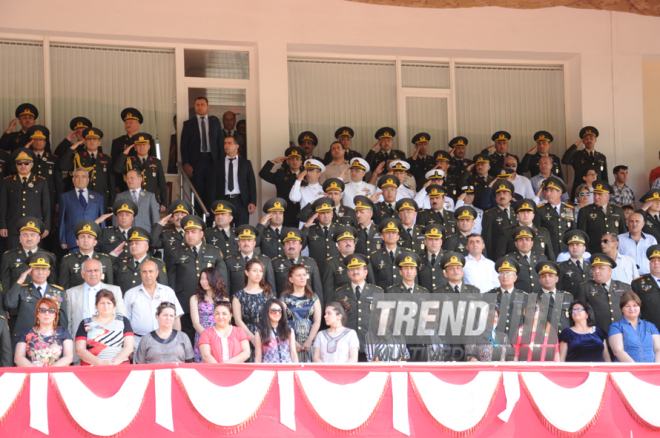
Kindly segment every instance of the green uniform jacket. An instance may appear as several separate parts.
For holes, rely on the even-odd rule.
[[[599,327],[607,333],[609,333],[609,328],[612,323],[623,318],[620,306],[620,301],[622,294],[631,289],[631,285],[617,281],[611,281],[609,289],[607,291],[601,286],[599,286],[592,280],[580,284],[575,300],[580,300],[591,305],[594,311],[595,319],[595,325]]]
[[[401,281],[396,284],[392,285],[385,289],[385,293],[410,293],[407,286]],[[412,293],[430,293],[427,289],[416,284],[412,288]]]
[[[351,281],[348,275],[348,270],[343,261],[344,257],[340,254],[331,257],[327,260],[321,277],[324,293],[326,300],[323,304],[326,305],[331,301],[326,301],[332,296],[332,292],[341,287],[347,284],[350,284]],[[375,278],[370,264],[367,265],[368,273],[365,281],[370,284],[374,283]]]
[[[573,144],[565,152],[561,160],[563,164],[572,166],[577,177],[574,182],[571,198],[575,198],[575,190],[582,182],[581,176],[582,176],[587,168],[593,167],[595,170],[597,175],[597,179],[603,180],[609,183],[609,177],[607,169],[607,160],[605,155],[594,150],[594,157],[591,157],[589,153],[584,149],[579,151],[577,145]]]
[[[51,212],[55,212],[55,206],[59,201],[59,196],[64,192],[63,187],[63,179],[59,164],[59,158],[53,154],[43,151],[42,154],[41,160],[35,159],[34,165],[32,169],[32,172],[46,179],[48,184],[50,199],[50,204]]]
[[[231,227],[226,240],[221,229],[217,227],[212,228],[207,228],[204,232],[204,236],[207,243],[217,247],[221,250],[222,254],[226,256],[237,254],[239,251],[238,242],[238,238],[234,232],[235,231]]]
[[[114,279],[113,284],[120,287],[124,295],[129,290],[134,287],[139,286],[142,282],[140,268],[136,269],[134,257],[130,256],[128,257],[117,257],[114,261],[112,268]],[[142,263],[148,260],[154,261],[157,265],[158,273],[157,283],[167,285],[168,281],[167,273],[165,263],[159,258],[147,254],[145,259]]]
[[[558,336],[564,330],[571,326],[571,320],[569,312],[569,308],[573,302],[573,295],[569,292],[564,291],[560,290],[556,290],[556,292],[550,294],[550,302],[547,319],[548,320],[550,319],[555,305],[556,298],[554,293],[564,293],[561,305],[561,313],[558,330]],[[538,300],[544,295],[544,292],[538,292]]]
[[[660,222],[655,220],[651,214],[641,209],[636,212],[643,216],[645,223],[642,232],[646,234],[649,234],[655,237],[658,242],[660,242]]]
[[[341,205],[337,210],[333,211],[333,218],[332,222],[336,225],[345,225],[355,227],[357,223],[355,212],[352,208]],[[304,223],[308,221],[314,214],[313,207],[311,203],[305,206],[297,215],[297,220]]]
[[[164,255],[164,260],[167,266],[168,265],[173,262],[173,252],[177,249],[187,246],[183,234],[183,229],[180,233],[173,228],[164,230],[161,224],[156,223],[152,228],[152,239],[150,247],[157,249],[163,249]]]
[[[543,203],[538,206],[535,215],[533,223],[537,226],[543,227],[549,232],[554,254],[557,255],[567,250],[568,246],[563,242],[563,238],[566,232],[575,229],[577,224],[577,217],[575,217],[574,208],[562,202],[560,206],[561,215],[558,214],[554,207],[547,203]]]
[[[277,197],[287,200],[287,208],[283,213],[284,219],[283,226],[290,227],[298,227],[299,223],[296,217],[300,210],[300,203],[296,202],[290,201],[289,194],[297,178],[297,174],[293,173],[288,167],[282,167],[275,172],[270,172],[275,164],[271,161],[267,161],[258,174],[262,179],[274,185],[276,189]],[[281,164],[286,164],[286,161]]]
[[[602,251],[600,240],[603,235],[607,233],[613,233],[617,235],[627,232],[627,228],[623,211],[621,207],[609,203],[607,207],[608,214],[606,216],[601,207],[591,204],[579,209],[578,224],[577,228],[587,233],[589,237],[589,242],[587,248],[590,253],[598,253]]]
[[[443,235],[443,239],[457,232],[457,222],[454,216],[453,212],[448,211],[443,209],[442,212],[431,210],[423,210],[418,213],[416,223],[419,225],[427,225],[440,224],[444,227],[445,231]]]
[[[84,283],[84,281],[81,275],[82,269],[82,264],[85,260],[81,252],[74,252],[66,255],[62,260],[60,267],[59,284],[66,290]],[[113,279],[112,259],[106,254],[94,251],[92,257],[101,263],[103,271],[103,275],[101,281],[107,284],[114,284]]]
[[[425,251],[418,253],[422,260],[421,266],[418,269],[417,282],[431,293],[440,292],[440,288],[448,283],[447,279],[444,275],[444,271],[441,266],[440,262],[443,255],[444,255],[444,251],[441,249],[436,258],[435,263],[431,266],[431,260],[427,251]]]
[[[276,232],[269,226],[267,227],[259,223],[255,228],[259,231],[259,235],[257,239],[257,246],[259,247],[262,254],[268,257],[272,260],[276,257],[284,255],[283,244]],[[281,229],[285,229],[283,225]]]
[[[515,283],[515,288],[519,289],[527,293],[536,293],[541,292],[541,285],[535,267],[538,262],[547,261],[548,259],[544,254],[538,254],[533,249],[529,256],[529,260],[525,260],[522,254],[518,251],[512,252],[505,255],[517,261],[520,265],[520,269],[517,275],[517,279]]]
[[[361,291],[359,301],[357,298],[350,283],[342,286],[333,291],[329,298],[326,299],[327,303],[334,302],[346,301],[350,306],[345,326],[356,331],[360,342],[360,351],[365,352],[365,338],[366,334],[369,330],[369,325],[371,314],[371,308],[375,294],[380,294],[384,293],[383,289],[365,281],[365,289]]]
[[[396,203],[397,202],[393,202],[392,205],[393,212],[390,212],[390,208],[389,208],[387,203],[383,201],[384,202],[376,202],[374,211],[372,219],[377,226],[382,220],[392,218],[399,219],[398,211],[394,210]]]
[[[355,246],[355,253],[363,254],[368,257],[375,251],[380,249],[383,245],[382,236],[377,230],[376,225],[372,222],[369,228],[368,234],[364,228],[359,223],[356,229],[358,230]]]
[[[101,229],[101,235],[98,240],[98,246],[101,252],[107,254],[112,258],[116,256],[110,255],[121,243],[125,242],[122,253],[117,257],[130,257],[130,248],[129,243],[125,238],[119,227],[109,226]]]
[[[420,254],[425,251],[425,240],[426,238],[423,232],[423,225],[413,225],[412,230],[412,236],[406,231],[407,227],[403,224],[403,229],[399,232],[400,236],[399,245],[404,247],[411,248],[413,252]]]
[[[138,170],[143,176],[141,189],[153,193],[156,197],[157,202],[161,205],[167,206],[167,188],[165,176],[161,160],[155,157],[150,156],[146,158],[146,164],[143,165],[142,160],[135,156],[127,156],[122,152],[114,164],[114,172],[125,175],[130,170]]]
[[[244,281],[246,277],[245,272],[246,262],[243,255],[241,253],[229,256],[225,260],[229,277],[229,282],[227,286],[227,291],[230,297],[240,290],[244,289],[245,285]],[[272,291],[276,291],[275,277],[272,266],[271,261],[268,257],[261,254],[253,254],[254,257],[261,261],[264,266],[264,278],[266,283],[270,286]]]
[[[467,285],[464,280],[461,286],[459,289],[459,293],[474,293],[481,294],[480,290],[476,287],[471,285]],[[439,287],[437,292],[442,293],[456,293],[453,286],[451,286],[447,281],[447,283]]]
[[[533,244],[532,251],[545,255],[548,260],[557,260],[552,246],[550,233],[546,229],[533,226],[536,235],[533,240]],[[517,251],[515,244],[515,239],[513,235],[516,226],[510,226],[503,229],[497,241],[495,249],[494,260],[496,260],[508,253]]]
[[[642,302],[640,318],[644,320],[648,321],[656,325],[656,327],[660,326],[660,289],[657,282],[650,273],[634,279],[632,283],[632,289],[640,298]]]
[[[373,284],[385,289],[401,281],[401,277],[399,273],[399,267],[394,265],[391,260],[391,259],[384,245],[381,249],[374,252],[369,257],[375,280]],[[403,248],[398,245],[395,254],[395,258],[401,250],[411,250],[408,248]]]
[[[592,267],[591,267],[590,263],[583,260],[582,273],[574,262],[570,259],[559,264],[560,269],[559,280],[556,288],[569,292],[574,296],[577,295],[580,284],[593,279]]]
[[[323,228],[320,224],[313,225],[310,227],[303,227],[301,231],[306,236],[309,252],[309,256],[316,261],[320,272],[323,272],[323,269],[328,258],[339,253],[336,244],[332,239],[332,237],[338,224],[332,223],[328,227],[328,234],[326,238]]]
[[[308,278],[308,284],[312,290],[319,297],[320,303],[323,303],[324,295],[320,273],[316,262],[309,257],[299,256],[295,261],[296,264],[302,264],[306,267]],[[274,272],[276,289],[278,298],[282,294],[286,286],[287,281],[291,264],[290,260],[284,256],[280,256],[272,259],[271,264]]]
[[[518,226],[518,221],[513,212],[513,208],[509,209],[511,215],[511,219],[507,215],[506,210],[496,206],[486,211],[483,216],[482,225],[482,237],[489,255],[492,261],[497,259],[491,255],[496,254],[497,242],[503,229],[509,226]]]
[[[0,306],[4,306],[4,295],[8,292],[12,285],[16,283],[23,272],[30,268],[25,261],[28,257],[22,247],[7,251],[3,255],[0,264],[0,279],[2,287],[2,299],[3,303]],[[55,269],[51,269],[50,275],[48,279],[48,284],[58,284],[57,274]],[[55,258],[53,254],[38,247],[34,252],[51,254]],[[32,279],[29,274],[24,282],[31,283]],[[0,314],[4,314],[4,310],[0,308]]]
[[[514,287],[512,291],[513,294],[522,294],[510,300],[507,310],[500,307],[498,326],[505,317],[504,332],[507,336],[511,345],[515,344],[520,326],[522,326],[524,322],[522,312],[525,308],[528,297],[527,293]],[[497,303],[499,307],[501,305],[503,292],[501,288],[494,288],[486,293],[497,293]],[[522,306],[519,312],[514,309],[514,305],[522,298]],[[514,324],[514,311],[516,311],[519,318],[518,324]]]
[[[5,177],[0,187],[0,229],[8,229],[9,235],[18,235],[16,228],[16,223],[22,218],[26,216],[37,217],[43,221],[46,230],[51,230],[51,221],[52,215],[50,201],[50,194],[48,184],[46,179],[33,173],[31,173],[27,181],[27,186],[23,188],[23,183],[18,175],[12,175]]]

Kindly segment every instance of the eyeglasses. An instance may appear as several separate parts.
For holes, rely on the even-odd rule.
[[[517,166],[517,164],[515,163],[509,163],[504,165],[506,166],[504,167],[511,168],[516,168]]]
[[[282,309],[280,308],[272,308],[268,310],[270,311],[269,312],[273,314],[282,313]]]
[[[585,310],[584,308],[575,308],[571,310],[571,312],[572,314],[581,312]]]
[[[579,195],[577,196],[587,196],[591,193],[587,192],[582,192],[577,194]]]
[[[515,275],[517,274],[513,272],[500,272],[499,276],[506,276],[504,277],[508,276]]]
[[[29,161],[22,161],[20,162],[16,162],[16,165],[20,166],[24,165],[26,166],[32,163]]]
[[[605,239],[600,241],[602,242],[600,243],[605,243],[605,244],[609,243],[609,239]]]
[[[56,312],[56,310],[51,308],[39,308],[38,311],[41,314],[49,314],[54,315]]]

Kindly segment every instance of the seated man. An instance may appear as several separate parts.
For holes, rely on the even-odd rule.
[[[528,227],[533,229],[535,233],[533,248],[535,252],[545,255],[548,260],[556,260],[552,245],[550,233],[545,229],[540,227],[536,227],[533,222],[536,215],[536,205],[534,201],[530,199],[524,199],[515,202],[513,207],[520,226]],[[496,259],[515,250],[515,240],[513,236],[514,230],[518,227],[515,225],[503,228],[496,245],[496,252],[494,255]]]
[[[402,245],[411,249],[418,254],[423,251],[424,246],[423,241],[425,239],[423,231],[425,226],[416,224],[417,213],[418,207],[414,200],[407,198],[403,198],[397,202],[396,209],[402,224],[402,229],[400,233],[400,240],[402,241]]]
[[[157,271],[157,281],[162,284],[167,284],[168,280],[165,264],[162,260],[149,254],[149,248],[151,239],[151,235],[145,230],[138,227],[134,227],[129,231],[128,240],[129,255],[115,258],[113,265],[114,279],[114,284],[120,287],[122,292],[126,293],[130,289],[139,285],[141,280],[141,271],[140,266],[147,261],[152,261],[156,263]]]
[[[445,200],[446,190],[441,186],[433,186],[428,192],[428,197],[430,198],[431,208],[428,210],[421,211],[417,219],[417,224],[421,225],[434,224],[439,224],[444,227],[448,234],[454,234],[456,231],[456,220],[452,211],[445,210]]]
[[[559,279],[559,288],[571,293],[573,296],[577,295],[578,289],[580,284],[593,279],[592,269],[590,264],[584,257],[586,249],[586,245],[589,241],[588,235],[580,230],[571,230],[565,234],[563,239],[570,255],[570,259],[559,263],[560,268]]]
[[[462,254],[454,252],[448,252],[442,257],[441,266],[444,271],[444,275],[448,281],[444,286],[440,287],[439,292],[448,293],[480,293],[480,291],[477,287],[467,284],[464,280],[464,275],[463,268],[465,265],[465,259]]]
[[[91,259],[98,260],[102,267],[101,280],[108,284],[113,284],[113,274],[111,258],[106,254],[94,250],[98,243],[97,239],[102,230],[96,222],[89,220],[82,220],[74,227],[74,232],[77,237],[77,244],[80,251],[70,253],[63,258],[60,266],[59,283],[66,290],[84,283],[82,275],[82,265],[85,260]],[[78,326],[73,329],[77,330]]]
[[[466,261],[463,269],[465,281],[467,284],[475,286],[479,289],[481,293],[485,293],[493,289],[498,287],[500,283],[498,274],[495,268],[495,263],[486,257],[484,253],[485,249],[483,238],[477,234],[470,234],[467,239],[467,249],[469,253],[466,257]]]

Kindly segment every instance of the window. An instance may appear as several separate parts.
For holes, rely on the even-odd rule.
[[[0,41],[0,76],[2,80],[0,84],[0,119],[2,124],[2,131],[6,130],[10,121],[14,119],[16,107],[23,103],[33,103],[40,112],[36,124],[44,124],[44,68],[43,45],[38,43],[15,41]]]

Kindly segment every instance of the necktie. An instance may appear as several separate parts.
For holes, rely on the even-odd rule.
[[[360,288],[360,286],[356,286],[355,291],[355,292],[356,297],[359,301],[361,293]]]
[[[182,240],[186,239],[185,238],[184,232],[182,231],[180,231],[179,234]]]
[[[28,251],[27,253],[27,257],[31,256],[32,255],[32,251]]]
[[[413,293],[413,288],[409,287],[408,290],[409,293]]]
[[[228,191],[232,192],[234,189],[234,169],[233,162],[236,158],[230,158],[229,161],[229,167],[228,172],[227,183]]]
[[[125,241],[127,241],[128,240],[127,233],[128,232],[124,231],[122,233]]]
[[[36,288],[39,294],[43,296],[41,287],[40,286],[36,286],[38,287]]]
[[[436,254],[432,254],[431,259],[431,266],[434,266],[436,261]]]
[[[202,147],[202,152],[207,154],[208,150],[206,132],[205,117],[201,117],[201,129],[202,137],[201,141]]]
[[[579,261],[577,261],[576,264],[580,272],[583,273],[583,269],[581,265],[581,262]]]
[[[139,266],[139,261],[137,260],[135,260],[135,270],[138,270]]]
[[[412,228],[408,228],[407,231],[411,238],[413,237],[412,234]]]
[[[327,239],[328,235],[328,227],[326,226],[323,227],[324,233],[324,235]]]
[[[508,220],[509,218],[510,220],[510,215],[509,210],[510,209],[506,208],[504,209],[505,213],[506,216]]]
[[[95,153],[90,153],[90,156],[92,164],[95,164],[96,162],[96,158]]]
[[[525,262],[529,264],[529,259],[527,255],[524,255]]]
[[[296,259],[293,258],[289,259],[289,260],[291,264],[291,265],[295,264],[295,260]]]
[[[653,215],[654,220],[657,222],[659,221],[658,215],[656,214],[657,215]]]
[[[388,203],[387,205],[389,210],[390,215],[393,215],[394,213],[394,211],[392,205]]]
[[[196,260],[198,256],[198,252],[197,247],[193,247],[192,250],[195,258]]]
[[[277,228],[273,228],[273,230],[279,239],[280,236],[280,233],[279,228],[275,227]]]
[[[589,155],[592,160],[594,157],[594,153],[592,152],[590,152]]]
[[[607,205],[606,205],[602,207],[602,210],[605,215],[607,215]]]
[[[561,216],[560,210],[561,204],[560,204],[555,207],[555,208],[557,212],[558,215]]]
[[[229,239],[227,234],[225,230],[223,229],[222,228],[221,232],[226,242]]]
[[[249,261],[249,257],[247,256],[244,257],[246,263],[247,262]]]
[[[84,190],[80,189],[82,190],[79,190],[79,201],[83,209],[86,209],[87,204],[87,200],[85,198],[84,194]]]
[[[390,251],[389,252],[389,253],[392,264],[396,263],[395,262],[394,252],[392,250]]]
[[[457,285],[455,285],[454,288],[454,292],[456,293],[460,293],[459,289]]]
[[[365,240],[365,242],[368,238],[368,233],[366,228],[362,228],[362,231],[361,229],[363,236],[362,236]]]
[[[41,160],[41,154],[37,154],[36,157],[38,162],[39,161]]]
[[[137,190],[133,190],[132,193],[134,202],[137,204],[138,203],[138,199]]]
[[[89,256],[87,255],[83,255],[83,261],[88,260],[89,258]]]
[[[142,161],[142,167],[145,168],[146,166],[146,158],[143,158]]]
[[[22,180],[22,184],[24,189],[27,185],[27,177],[23,177]]]

